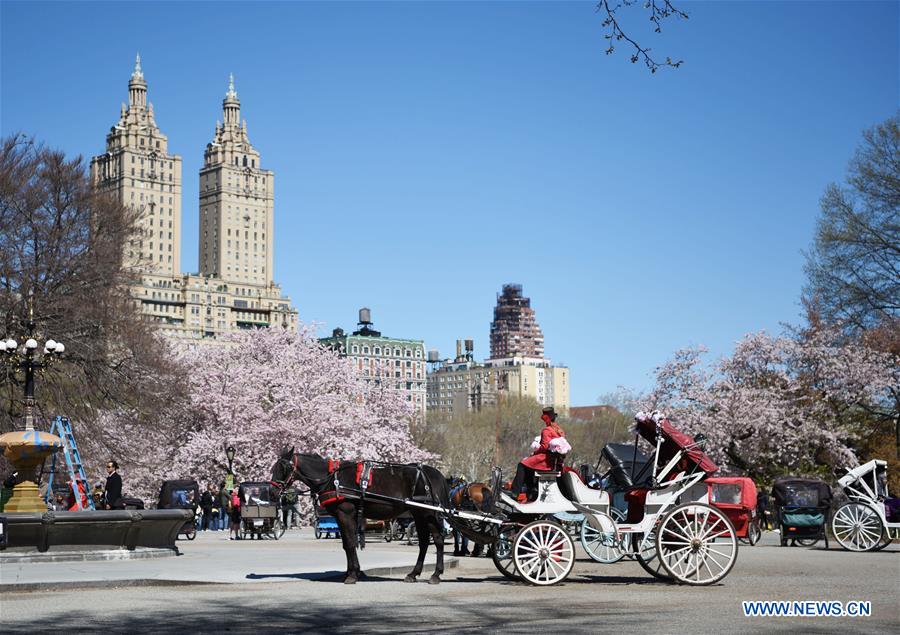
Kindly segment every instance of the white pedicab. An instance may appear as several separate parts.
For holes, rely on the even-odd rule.
[[[504,493],[501,498],[508,510],[508,519],[521,527],[507,532],[508,547],[497,551],[508,555],[506,575],[518,577],[533,584],[550,585],[563,581],[572,570],[575,559],[574,541],[559,523],[545,518],[549,514],[582,512],[593,528],[610,563],[625,554],[633,555],[645,570],[657,577],[693,585],[709,585],[724,578],[736,562],[738,545],[735,529],[725,514],[708,504],[707,487],[701,482],[718,468],[690,436],[680,432],[664,417],[640,414],[637,418],[637,434],[654,446],[650,483],[654,487],[629,491],[629,522],[617,523],[610,514],[609,493],[586,487],[574,472],[538,472],[538,499],[529,503],[518,503]],[[494,557],[499,569],[504,568]]]
[[[886,478],[887,462],[875,459],[852,469],[838,481],[849,501],[838,508],[832,517],[831,523],[832,533],[840,545],[847,550],[861,552],[883,549],[896,537],[900,537],[900,518],[896,512],[898,500],[890,498],[887,489]],[[886,509],[889,505],[894,512],[890,518]]]

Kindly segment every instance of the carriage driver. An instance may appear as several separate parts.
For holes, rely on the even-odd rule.
[[[543,407],[541,418],[545,425],[541,432],[539,444],[535,448],[532,455],[524,459],[518,464],[515,478],[512,484],[512,494],[517,497],[517,502],[524,503],[528,501],[528,491],[534,478],[535,470],[550,471],[558,469],[558,465],[561,455],[554,452],[550,445],[553,440],[563,438],[566,434],[556,422],[557,414],[552,406]]]

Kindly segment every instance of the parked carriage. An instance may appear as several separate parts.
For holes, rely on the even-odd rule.
[[[194,479],[179,479],[177,480],[167,480],[162,483],[157,505],[157,509],[180,509],[191,510],[194,517],[185,523],[178,534],[183,535],[189,540],[194,540],[196,536],[196,525],[195,518],[200,497],[199,485]]]
[[[315,516],[314,534],[316,539],[329,538],[340,538],[340,531],[336,519],[325,510],[325,508],[319,505],[314,506]]]
[[[753,480],[746,477],[709,477],[706,481],[710,503],[725,513],[734,526],[738,539],[750,545],[755,545],[761,537],[761,528],[757,505],[757,489]]]
[[[826,528],[832,497],[831,487],[820,479],[785,476],[775,480],[772,491],[772,497],[775,502],[776,524],[780,530],[780,546],[787,546],[789,540],[791,545],[810,546],[823,539],[827,549],[828,539]]]
[[[852,469],[838,481],[849,501],[840,506],[834,514],[831,521],[832,533],[842,548],[853,551],[873,551],[883,549],[894,539],[900,538],[900,498],[890,498],[887,487],[887,462],[875,459]]]
[[[262,539],[264,535],[278,540],[284,533],[285,529],[280,517],[277,499],[273,494],[270,483],[266,482],[248,482],[240,483],[238,494],[241,501],[241,526],[242,538],[253,538]]]

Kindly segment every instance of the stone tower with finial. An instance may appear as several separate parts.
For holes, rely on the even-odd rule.
[[[202,275],[217,277],[231,283],[269,286],[273,284],[274,172],[261,168],[260,153],[249,142],[246,120],[241,120],[240,101],[235,87],[234,76],[230,74],[228,88],[223,101],[223,119],[221,123],[217,121],[213,140],[207,145],[200,174],[200,217],[199,248],[200,270]]]
[[[122,104],[118,122],[111,127],[106,139],[106,153],[93,157],[91,164],[91,177],[93,186],[100,191],[112,193],[123,203],[140,211],[138,232],[128,240],[124,248],[124,266],[138,269],[141,273],[168,279],[180,275],[180,248],[182,185],[182,160],[180,156],[168,154],[168,137],[161,133],[156,123],[152,104],[147,99],[148,89],[138,53],[128,84],[128,105]]]

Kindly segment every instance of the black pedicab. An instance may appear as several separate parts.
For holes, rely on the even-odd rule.
[[[266,482],[241,482],[238,493],[241,503],[241,532],[242,538],[255,537],[260,540],[265,535],[278,540],[284,533],[285,529],[280,517],[277,501],[277,497],[272,491],[270,483]]]
[[[827,549],[828,541],[826,529],[832,498],[831,487],[820,479],[785,476],[775,480],[772,490],[772,497],[775,501],[776,523],[780,531],[780,546],[787,546],[789,539],[792,545],[811,546],[820,540],[824,540]]]
[[[189,540],[194,540],[196,536],[196,513],[200,496],[199,486],[196,480],[189,479],[180,479],[163,481],[160,491],[157,509],[178,509],[191,510],[193,514],[191,520],[187,521],[181,529],[178,535],[183,535]]]

